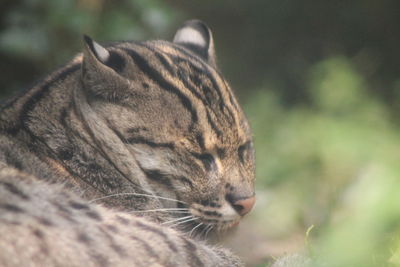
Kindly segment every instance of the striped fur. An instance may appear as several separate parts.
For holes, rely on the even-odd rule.
[[[60,186],[41,182],[34,178],[18,172],[14,169],[3,169],[0,173],[1,177],[0,184],[0,266],[4,267],[27,266],[63,266],[68,267],[93,266],[191,266],[195,267],[210,266],[240,266],[239,260],[228,251],[217,247],[212,247],[200,241],[195,241],[179,232],[125,212],[119,212],[96,205],[90,204]]]
[[[136,226],[132,228],[134,235],[128,243],[144,244],[139,250],[156,244],[147,241],[145,228],[150,228],[176,240],[177,251],[161,250],[195,262],[206,262],[215,256],[215,266],[227,259],[219,252],[182,236],[170,228],[177,228],[185,234],[200,237],[212,232],[222,232],[238,222],[242,217],[231,200],[253,197],[254,193],[254,152],[249,125],[231,89],[216,67],[214,47],[211,31],[200,21],[189,21],[178,31],[173,43],[164,41],[128,42],[119,42],[103,47],[85,36],[84,52],[26,92],[3,106],[0,115],[0,168],[14,168],[21,172],[14,179],[30,174],[35,180],[33,189],[44,187],[50,191],[49,195],[43,197],[44,205],[51,205],[56,192],[73,192],[92,204],[85,204],[108,217],[118,216],[116,209],[137,214],[133,215],[122,214]],[[182,246],[200,248],[202,257],[192,255],[184,256]],[[30,204],[22,203],[34,218],[32,208],[41,209],[42,202]],[[18,181],[7,181],[11,186],[23,191],[29,187]],[[69,196],[56,201],[56,206],[64,207]],[[147,265],[142,262],[144,254],[140,251],[137,266]],[[151,259],[162,257],[158,248]],[[81,240],[91,239],[97,233],[90,233]],[[28,235],[25,223],[19,231]],[[76,219],[86,227],[90,225],[87,221]],[[3,174],[0,178],[0,182],[9,178]],[[3,198],[0,205],[10,205]],[[51,214],[55,221],[59,220],[56,214]],[[98,207],[96,203],[102,203],[106,208]],[[64,185],[61,189],[52,183]],[[136,216],[146,216],[145,221]],[[159,224],[154,226],[150,220]]]

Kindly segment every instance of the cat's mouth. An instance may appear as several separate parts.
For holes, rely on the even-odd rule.
[[[179,229],[187,233],[191,236],[194,237],[208,238],[214,234],[220,236],[224,236],[226,232],[229,232],[238,226],[245,213],[235,205],[230,202],[228,197],[225,201],[217,201],[221,199],[216,198],[211,200],[202,200],[189,203],[181,199],[175,200],[177,206],[164,209],[171,217],[162,223],[171,227]],[[253,205],[254,201],[252,197],[247,199],[252,200],[251,207],[246,210],[249,210]],[[242,205],[246,207],[246,202]]]
[[[170,221],[165,223],[176,227],[182,230],[190,235],[203,238],[207,238],[212,235],[216,233],[219,235],[231,229],[238,225],[242,217],[233,209],[228,206],[221,205],[213,206],[215,207],[206,206],[196,203],[192,203],[187,209],[186,207],[187,212],[178,216]]]

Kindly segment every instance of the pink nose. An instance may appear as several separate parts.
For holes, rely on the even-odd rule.
[[[238,200],[236,201],[232,204],[234,208],[239,214],[239,215],[243,216],[250,212],[252,209],[254,205],[256,200],[255,196],[251,196],[253,197]]]

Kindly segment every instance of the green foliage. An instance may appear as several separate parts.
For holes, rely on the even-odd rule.
[[[122,38],[131,39],[145,39],[149,33],[159,34],[167,31],[176,14],[159,0],[145,1],[135,1],[129,0],[121,1],[117,4],[111,4],[105,1],[81,0],[77,1],[65,0],[48,0],[44,1],[34,0],[26,0],[6,14],[5,20],[6,28],[0,34],[0,49],[5,52],[26,57],[43,58],[48,58],[50,52],[61,51],[69,57],[75,52],[73,49],[77,49],[81,41],[80,36],[84,33],[90,34],[100,39],[111,40],[117,40]],[[68,44],[63,42],[69,40]]]
[[[20,90],[39,77],[65,62],[82,50],[82,35],[86,33],[99,42],[121,40],[142,40],[157,36],[161,38],[169,33],[171,25],[180,14],[168,6],[161,0],[120,0],[116,1],[98,0],[25,0],[11,3],[0,21],[0,57],[4,57],[0,62],[0,68],[3,72],[0,78],[0,96]]]
[[[254,127],[257,152],[258,184],[260,188],[267,188],[271,193],[270,206],[274,213],[264,211],[264,215],[277,220],[270,230],[284,235],[297,228],[302,228],[305,234],[308,227],[314,225],[307,243],[316,258],[327,266],[384,266],[390,263],[400,264],[400,254],[398,233],[400,229],[400,166],[398,162],[400,155],[400,129],[391,123],[383,103],[368,94],[366,82],[353,66],[352,62],[343,57],[332,57],[317,64],[311,68],[308,82],[312,103],[308,105],[298,105],[288,109],[279,103],[279,99],[264,89],[257,92],[249,99],[246,109]]]

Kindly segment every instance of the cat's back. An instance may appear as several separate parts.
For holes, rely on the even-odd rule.
[[[89,203],[57,184],[49,184],[11,168],[4,168],[0,172],[0,266],[8,267],[27,266],[90,266],[240,266],[240,261],[228,251],[222,249],[210,247],[199,241],[194,241],[172,229],[167,228],[130,214],[114,211]]]

